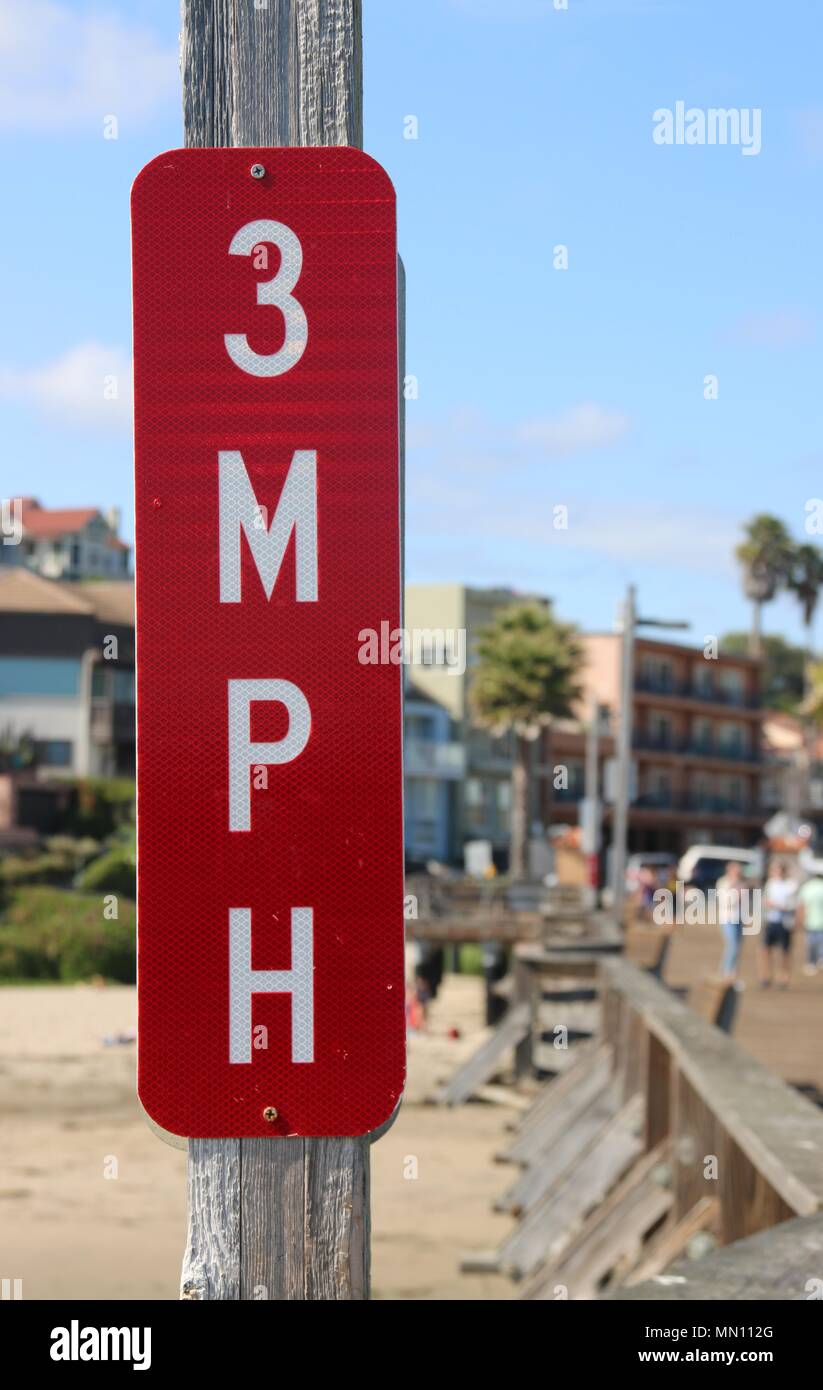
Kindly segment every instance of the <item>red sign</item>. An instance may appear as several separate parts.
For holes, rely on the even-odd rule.
[[[381,166],[355,149],[178,149],[154,159],[138,176],[132,195],[133,234],[137,545],[139,1094],[148,1113],[163,1128],[188,1137],[353,1135],[368,1132],[389,1118],[402,1093],[405,1049],[403,927],[401,665],[362,660],[366,633],[400,625],[400,585],[395,197]]]

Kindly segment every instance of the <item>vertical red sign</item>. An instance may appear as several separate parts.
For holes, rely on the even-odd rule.
[[[400,627],[400,581],[395,197],[389,177],[372,159],[353,149],[179,149],[156,158],[139,174],[132,195],[133,236],[137,557],[139,1094],[149,1115],[166,1130],[192,1137],[356,1135],[387,1120],[400,1098],[404,1073],[404,1027],[401,666],[373,662],[370,634]]]

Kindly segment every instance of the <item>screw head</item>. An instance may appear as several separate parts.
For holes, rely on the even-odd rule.
[[[251,166],[250,171],[251,176],[256,179],[262,179],[265,175],[266,171],[264,165],[256,163]]]
[[[267,1106],[263,1112],[263,1118],[270,1123],[274,1123],[278,1117],[278,1110],[273,1106]]]

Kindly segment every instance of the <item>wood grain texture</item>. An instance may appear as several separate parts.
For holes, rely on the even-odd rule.
[[[181,1280],[180,1298],[186,1300],[237,1300],[240,1296],[241,1215],[240,1188],[241,1140],[190,1139],[188,1143],[188,1228]]]
[[[190,1140],[188,1151],[189,1224],[181,1287],[182,1298],[202,1300],[362,1300],[369,1296],[369,1138]],[[362,146],[362,0],[270,0],[258,7],[250,0],[182,0],[180,53],[185,143],[187,147],[333,145]]]
[[[635,1286],[618,1289],[608,1297],[616,1300],[719,1301],[726,1303],[744,1301],[808,1301],[817,1298],[823,1273],[823,1214],[793,1219],[696,1260],[684,1259],[675,1263],[663,1273]]]
[[[362,145],[362,31],[361,0],[271,0],[261,9],[250,0],[181,0],[182,25],[180,50],[185,138],[187,147],[235,146]]]

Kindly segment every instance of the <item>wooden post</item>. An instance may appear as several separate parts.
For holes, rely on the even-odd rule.
[[[369,1139],[213,1139],[188,1141],[188,1230],[181,1285],[183,1299],[362,1300],[369,1296]],[[186,146],[362,145],[362,0],[182,0],[181,65]]]

